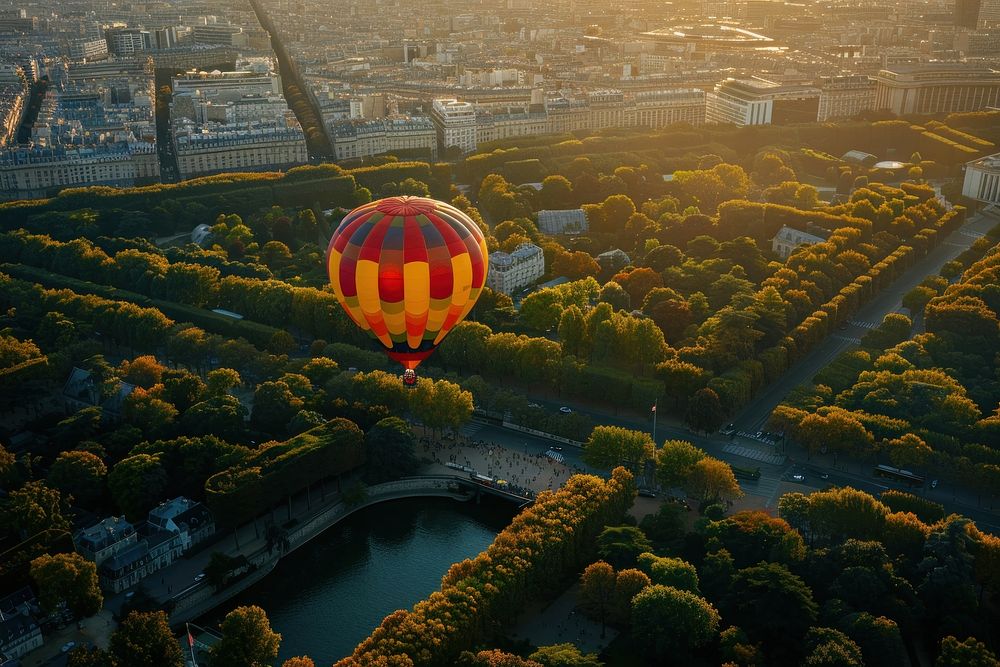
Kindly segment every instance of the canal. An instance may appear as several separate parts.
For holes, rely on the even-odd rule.
[[[439,588],[441,578],[451,564],[481,552],[511,520],[517,511],[514,505],[488,496],[481,504],[436,498],[394,500],[362,509],[281,560],[270,575],[218,609],[201,618],[197,623],[216,628],[227,613],[236,606],[254,604],[266,609],[273,629],[283,635],[277,665],[291,656],[308,655],[319,665],[328,665],[345,656],[380,623],[387,614],[408,607]]]

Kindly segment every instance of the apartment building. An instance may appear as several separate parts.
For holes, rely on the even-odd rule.
[[[963,185],[963,195],[976,200],[992,204],[1000,204],[1000,152],[968,163],[967,162]]]
[[[968,63],[922,63],[916,64],[894,65],[881,70],[876,77],[876,91],[875,108],[888,110],[898,115],[909,114],[929,114],[974,111],[1000,105],[1000,71],[985,66]]]
[[[454,98],[434,99],[432,104],[431,118],[436,130],[439,147],[443,152],[453,148],[458,149],[463,155],[475,151],[477,144],[477,116],[475,108],[472,103],[461,101]]]
[[[438,135],[433,122],[427,117],[414,116],[389,118],[370,120],[352,120],[330,123],[329,128],[333,141],[336,159],[345,160],[383,154],[404,152],[409,155],[416,153],[436,159],[438,152]]]
[[[510,253],[496,251],[489,254],[489,265],[490,269],[487,276],[487,284],[491,289],[510,295],[518,289],[529,285],[540,279],[545,274],[545,263],[543,251],[540,247],[531,243],[523,243]]]
[[[874,79],[866,75],[848,75],[844,76],[823,77],[815,82],[820,91],[818,112],[816,120],[820,122],[832,119],[847,118],[852,118],[865,111],[873,110],[875,103],[875,93],[876,83]]]

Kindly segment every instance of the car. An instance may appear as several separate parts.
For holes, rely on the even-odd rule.
[[[559,412],[563,414],[570,414],[574,411],[572,409],[566,406],[562,406],[559,408]]]
[[[528,403],[528,407],[534,409],[540,409],[542,406],[540,404],[531,402],[533,403]]]
[[[206,576],[204,572],[202,572],[195,576],[194,580],[195,582],[199,582],[203,580]]]
[[[135,595],[135,591],[130,591],[125,594],[125,599],[127,600],[131,600]]]
[[[549,447],[550,450],[558,452],[562,452],[563,451],[563,447],[558,445],[554,445]]]
[[[67,653],[72,650],[76,647],[76,641],[69,641],[62,645],[60,649],[62,653]]]
[[[730,423],[724,428],[720,432],[724,435],[731,435],[735,433],[735,428],[734,424]]]
[[[939,480],[935,479],[931,481],[931,487],[932,489],[937,488],[938,484],[939,484]]]
[[[828,480],[829,478],[829,473],[823,473],[819,476],[824,480]]]
[[[654,498],[658,497],[655,491],[648,489],[640,488],[637,493],[641,497]]]
[[[805,476],[801,474],[793,474],[791,477],[792,480],[800,483],[805,481]]]

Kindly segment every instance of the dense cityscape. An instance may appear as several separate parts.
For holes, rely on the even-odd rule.
[[[621,666],[1000,667],[1000,0],[604,0],[432,0],[419,6],[394,0],[155,0],[148,2],[40,0],[0,8],[0,667],[612,667]]]

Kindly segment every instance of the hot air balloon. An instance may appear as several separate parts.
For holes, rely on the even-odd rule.
[[[405,366],[403,381],[408,387],[416,384],[416,367],[429,356],[453,327],[465,318],[475,304],[484,287],[488,266],[488,253],[482,231],[465,213],[446,203],[421,197],[403,196],[382,199],[357,207],[343,219],[331,238],[326,257],[329,279],[339,303],[355,323],[385,347],[389,357]]]

